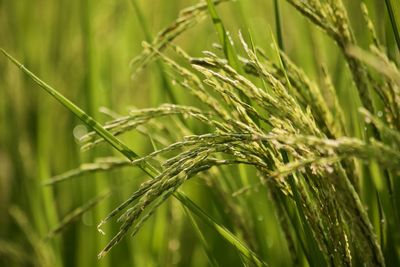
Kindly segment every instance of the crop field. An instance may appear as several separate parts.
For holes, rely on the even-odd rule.
[[[88,266],[114,267],[121,266],[179,266],[183,267],[222,266],[400,266],[400,0],[128,0],[124,1],[86,0],[55,1],[0,0],[0,267],[35,266],[41,267]]]

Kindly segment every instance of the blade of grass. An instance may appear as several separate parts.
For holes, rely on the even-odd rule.
[[[223,23],[217,12],[214,2],[211,0],[207,0],[210,15],[218,35],[219,40],[223,48],[224,53],[230,65],[235,69],[241,73],[241,70],[239,62],[237,57],[237,53],[234,48],[229,39],[229,37],[226,31]]]
[[[69,110],[73,113],[83,122],[92,129],[99,135],[103,138],[111,145],[130,160],[136,159],[139,156],[131,150],[124,144],[112,135],[110,132],[103,128],[101,124],[96,121],[90,116],[77,106],[69,100],[62,95],[57,91],[39,78],[9,54],[3,49],[0,51],[11,61],[17,66],[26,74],[36,83]]]
[[[278,0],[274,0],[274,4],[275,22],[277,39],[279,47],[283,52],[284,50],[283,37],[282,32],[281,19],[280,14],[280,10],[279,1]]]
[[[243,75],[244,73],[243,69],[242,69],[238,58],[238,54],[231,42],[229,37],[226,31],[223,23],[217,12],[214,1],[210,0],[207,0],[209,12],[216,30],[220,42],[223,48],[224,54],[230,66],[232,66],[239,74]],[[241,99],[246,103],[251,103],[249,98],[241,92],[239,94]],[[253,116],[250,116],[257,125],[259,125],[258,119]]]
[[[298,192],[296,183],[292,174],[288,178],[290,186],[294,196],[294,200],[296,204],[298,213],[301,219],[302,224],[305,235],[306,242],[308,249],[308,253],[311,257],[310,266],[321,266],[325,265],[325,261],[323,256],[313,236],[312,232],[305,215],[303,210],[302,203],[299,192]]]
[[[299,250],[299,255],[295,255],[299,260],[302,256],[306,259],[310,265],[312,261],[312,256],[310,255],[306,245],[305,236],[303,229],[301,226],[300,219],[298,213],[294,208],[294,205],[296,205],[295,201],[291,201],[285,196],[284,196],[282,192],[276,190],[273,194],[275,194],[277,199],[278,203],[282,209],[283,212],[291,226],[294,231],[294,234],[299,244],[302,253],[301,255]],[[291,259],[295,261],[295,258]]]
[[[213,255],[212,251],[209,246],[201,230],[192,215],[186,207],[182,207],[184,208],[184,211],[190,220],[191,223],[198,237],[202,244],[204,251],[207,256],[210,266],[214,267],[218,267],[219,265],[217,261]]]
[[[137,0],[131,0],[131,3],[134,9],[135,13],[143,31],[145,38],[148,43],[151,43],[152,41],[152,37],[143,14],[137,2]]]
[[[72,102],[59,93],[59,92],[43,81],[10,55],[3,49],[0,49],[3,54],[11,61],[22,70],[25,74],[57,100],[69,110],[75,114],[80,120],[102,137],[111,145],[130,160],[140,157],[138,155],[115,137],[100,124]],[[218,223],[208,215],[182,192],[178,191],[173,195],[193,213],[200,217],[201,219],[215,230],[226,240],[240,252],[240,253],[258,266],[267,266],[267,264],[260,259],[255,253],[244,244],[232,233],[227,229]],[[140,164],[139,167],[152,178],[156,177],[158,171],[153,166],[146,162],[144,164]]]
[[[162,91],[166,90],[167,96],[168,96],[171,103],[177,103],[176,97],[175,96],[172,90],[172,87],[166,75],[165,69],[163,64],[158,59],[156,62],[157,69],[159,73],[161,80],[160,82]],[[132,5],[134,9],[136,15],[143,31],[145,38],[148,43],[152,43],[153,39],[145,19],[144,18],[143,14],[137,2],[137,0],[131,0]]]
[[[393,35],[394,34],[398,49],[400,52],[400,35],[396,17],[395,12],[393,8],[392,1],[390,0],[385,0],[385,1],[389,16],[393,31]],[[397,2],[397,8],[399,4]]]
[[[195,214],[199,217],[207,220],[203,220],[204,222],[215,230],[244,256],[248,259],[256,264],[256,266],[269,266],[265,262],[258,258],[257,254],[252,251],[227,229],[223,226],[219,224],[202,210],[190,199],[184,194],[181,193],[176,195],[176,198],[185,204],[186,208],[187,206],[191,212]]]

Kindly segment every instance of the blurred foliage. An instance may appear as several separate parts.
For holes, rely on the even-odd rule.
[[[97,255],[118,229],[118,225],[110,224],[104,227],[105,237],[99,234],[95,226],[113,209],[131,195],[146,178],[145,174],[134,168],[125,168],[103,173],[91,173],[51,187],[43,185],[49,178],[77,167],[82,163],[117,152],[106,146],[99,146],[90,151],[80,152],[77,140],[89,130],[59,104],[39,90],[36,85],[2,57],[0,66],[0,266],[210,266],[209,260],[198,230],[178,201],[172,199],[162,206],[134,238],[126,238],[99,262]],[[126,114],[129,107],[152,107],[171,100],[171,94],[175,96],[177,104],[201,106],[193,97],[168,84],[161,64],[152,64],[145,70],[135,75],[130,61],[143,50],[142,40],[150,42],[159,31],[174,20],[182,8],[198,3],[190,0],[160,1],[103,1],[86,0],[54,1],[0,0],[0,46],[96,119],[104,123],[110,118],[99,111],[99,107],[105,107],[119,114]],[[322,64],[331,75],[339,102],[343,109],[348,133],[352,137],[365,138],[364,123],[357,109],[361,104],[349,70],[339,48],[318,28],[307,20],[285,1],[279,1],[283,44],[287,55],[312,79],[324,86]],[[243,223],[251,225],[262,258],[272,266],[289,266],[291,258],[283,233],[278,231],[280,222],[266,189],[261,187],[236,202],[252,207],[249,212],[254,218]],[[273,41],[270,33],[276,30],[274,1],[239,0],[216,7],[227,29],[238,44],[237,32],[241,30],[244,36],[269,52]],[[210,185],[203,180],[193,179],[183,186],[183,191],[209,214],[229,229],[233,229],[224,197],[232,198],[235,193],[258,181],[254,171],[248,168],[226,167],[226,175],[237,179],[227,179],[231,184]],[[213,50],[213,43],[219,42],[211,17],[207,17],[204,21],[179,36],[176,41],[190,55],[201,56],[203,50]],[[365,1],[379,37],[393,62],[399,63],[399,54],[387,9],[381,0]],[[221,266],[243,266],[240,254],[203,222],[198,219],[198,225],[216,262]],[[377,164],[372,162],[368,167],[357,164],[365,172],[362,186],[365,190],[362,196],[374,225],[379,225],[379,207],[372,184],[379,189],[384,187]],[[359,45],[367,50],[370,39],[361,14],[360,0],[344,0]],[[91,201],[108,190],[112,190],[113,194],[76,218],[73,223],[51,238],[46,238],[66,215]],[[129,133],[120,138],[142,156],[154,150],[152,141],[136,133]],[[398,18],[400,10],[397,1],[391,1],[394,6],[394,16]],[[189,121],[195,131],[202,132],[202,128]],[[299,265],[308,265],[304,256],[299,259]],[[215,186],[221,186],[226,195],[221,196]]]

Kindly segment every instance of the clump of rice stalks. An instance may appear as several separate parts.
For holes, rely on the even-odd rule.
[[[218,18],[211,0],[184,11],[172,25],[159,33],[152,44],[144,43],[143,53],[133,61],[138,64],[137,72],[154,60],[160,58],[168,69],[175,86],[193,95],[207,110],[175,104],[166,104],[156,108],[132,110],[129,115],[118,117],[101,126],[79,113],[95,130],[82,138],[83,148],[89,149],[107,140],[129,159],[103,159],[51,179],[48,184],[56,183],[87,172],[102,171],[128,166],[139,166],[154,178],[144,182],[127,200],[116,208],[99,224],[99,228],[115,217],[121,225],[119,231],[99,255],[103,256],[130,231],[135,235],[161,204],[174,194],[181,201],[186,198],[176,192],[188,180],[206,174],[208,181],[218,179],[223,165],[251,165],[257,172],[261,185],[267,187],[282,221],[282,228],[295,263],[296,254],[303,254],[311,266],[350,266],[360,264],[371,266],[384,266],[388,263],[386,257],[399,259],[399,232],[395,230],[399,222],[399,199],[400,151],[400,72],[395,63],[390,62],[376,35],[365,7],[364,15],[373,38],[371,53],[365,52],[358,47],[342,1],[288,0],[293,6],[326,32],[341,48],[363,104],[360,112],[371,129],[363,140],[348,136],[342,109],[336,97],[335,90],[326,71],[324,81],[334,104],[329,106],[322,96],[322,89],[291,61],[288,55],[274,46],[273,51],[278,56],[278,62],[270,61],[262,50],[251,45],[239,34],[243,55],[234,54],[238,64],[232,64],[225,49],[225,57],[206,50],[202,57],[192,57],[172,42],[175,37],[206,16],[208,7],[214,21]],[[377,162],[386,183],[385,189],[376,191],[378,204],[382,200],[385,204],[379,206],[380,219],[386,218],[389,222],[383,226],[372,223],[361,197],[360,180],[363,176],[354,170],[355,159],[373,163]],[[248,247],[236,239],[233,243],[238,250],[250,260],[260,266],[266,264],[253,251],[257,251],[253,232],[247,229],[234,203],[227,199],[226,204],[230,209],[237,232],[247,242]],[[153,142],[162,147],[143,157],[139,157],[117,141],[116,136],[133,130],[151,136]],[[194,134],[185,122],[189,116],[208,129],[204,134]],[[384,112],[378,116],[373,115],[375,109],[370,88],[379,96]],[[181,59],[182,64],[166,53],[167,49]],[[232,238],[231,233],[220,231],[221,236]],[[173,117],[167,123],[163,123],[165,117]],[[175,133],[166,136],[166,129]],[[223,36],[228,36],[220,26]],[[193,206],[190,211],[198,214]]]

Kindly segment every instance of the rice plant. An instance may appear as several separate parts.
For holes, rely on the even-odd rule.
[[[3,49],[3,54],[39,86],[76,116],[89,131],[78,136],[82,151],[92,151],[94,158],[76,168],[43,181],[43,186],[61,188],[68,183],[77,182],[94,173],[102,173],[106,176],[123,169],[140,169],[143,182],[129,187],[129,194],[119,204],[109,200],[106,213],[97,224],[98,234],[106,234],[107,241],[98,253],[99,265],[128,239],[135,239],[150,224],[163,220],[165,230],[172,227],[174,233],[186,223],[192,226],[189,231],[202,253],[195,255],[195,249],[186,246],[184,237],[170,236],[166,246],[171,250],[157,260],[151,259],[152,253],[145,254],[145,260],[131,262],[151,266],[229,266],[396,266],[400,265],[400,116],[400,61],[399,22],[400,7],[392,0],[386,0],[387,23],[377,28],[370,14],[371,3],[357,2],[357,11],[351,10],[355,4],[340,0],[303,0],[271,1],[275,17],[275,29],[264,25],[269,44],[257,43],[255,33],[246,28],[227,29],[222,12],[231,5],[252,5],[241,1],[207,0],[181,10],[176,18],[152,38],[138,2],[131,1],[145,33],[142,50],[131,62],[131,78],[134,84],[155,64],[160,80],[157,90],[166,92],[166,102],[157,106],[142,108],[130,107],[125,115],[108,107],[100,109],[106,119],[104,123],[75,104]],[[285,32],[286,17],[281,16],[284,7],[285,14],[301,15],[321,37],[338,51],[344,70],[338,74],[314,53],[316,74],[311,76],[302,63],[292,58]],[[40,260],[37,265],[51,266],[54,262],[45,247],[97,205],[128,188],[124,185],[107,182],[105,190],[73,209],[49,229],[44,241],[36,235],[29,239],[33,246],[40,244],[35,252]],[[180,40],[190,31],[207,23],[212,27],[218,43],[210,44],[211,49],[194,52],[181,47]],[[141,154],[130,146],[132,136],[148,144],[146,154]],[[20,249],[6,243],[0,245],[0,254],[14,256]],[[27,232],[22,213],[16,207],[10,211],[22,229]],[[205,195],[210,207],[196,201],[198,191]],[[361,34],[356,30],[351,19],[363,19]],[[106,146],[112,147],[116,152],[96,153]],[[343,86],[337,81],[347,74],[349,82]],[[179,260],[168,258],[168,253],[181,256]],[[124,263],[113,257],[108,264]],[[134,246],[128,253],[141,253]],[[156,215],[166,211],[168,216],[160,218]],[[298,39],[295,48],[304,45]],[[244,13],[244,6],[237,6]]]

